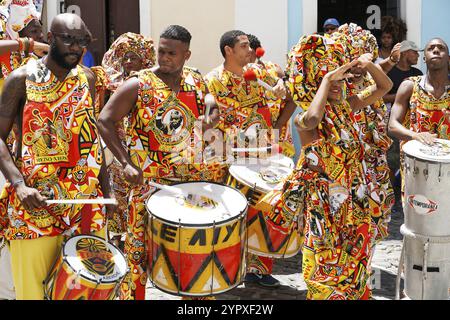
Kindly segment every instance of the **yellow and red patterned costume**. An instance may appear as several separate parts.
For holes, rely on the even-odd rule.
[[[200,140],[201,132],[197,132],[196,127],[197,118],[204,114],[204,98],[207,93],[207,87],[200,73],[193,69],[184,66],[179,94],[174,92],[150,70],[143,70],[137,74],[139,81],[138,101],[132,112],[127,142],[129,153],[133,163],[143,171],[145,181],[154,181],[164,184],[169,184],[179,181],[219,181],[223,175],[221,166],[195,161],[195,143]],[[121,289],[121,299],[145,299],[145,288],[147,280],[147,268],[145,246],[146,211],[145,202],[154,190],[151,186],[145,185],[136,187],[132,190],[128,216],[125,252],[131,270],[124,282]]]
[[[364,145],[369,185],[369,192],[373,219],[378,228],[376,236],[377,242],[384,240],[388,235],[388,225],[395,200],[394,192],[390,178],[390,171],[387,159],[387,153],[391,146],[392,142],[387,133],[387,108],[383,100],[381,99],[372,105],[368,106],[354,114],[355,119],[360,129],[360,139]],[[344,46],[348,61],[357,60],[362,55],[368,53],[373,54],[374,61],[378,56],[378,45],[375,36],[353,23],[342,25],[331,37]],[[375,83],[370,74],[366,74],[363,79],[362,83],[357,84],[353,83],[347,83],[348,87],[348,96],[359,95],[363,97],[367,96]]]
[[[372,219],[364,160],[364,148],[359,139],[358,127],[347,101],[343,101],[337,105],[326,104],[324,117],[317,129],[318,139],[302,148],[301,157],[295,171],[287,180],[283,188],[267,196],[263,201],[271,207],[269,215],[274,217],[279,216],[282,221],[295,219],[301,225],[303,219],[305,239],[303,249],[303,275],[308,288],[308,299],[368,299],[370,295],[369,282],[369,268],[376,231],[376,227]],[[291,53],[289,63],[290,89],[297,103],[307,109],[319,87],[322,79],[328,72],[345,63],[344,47],[329,39],[316,35],[302,37]]]

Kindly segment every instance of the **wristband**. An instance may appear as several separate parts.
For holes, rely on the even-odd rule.
[[[395,60],[391,57],[393,56],[390,56],[389,59],[392,63],[397,64],[400,62]]]
[[[24,41],[24,51],[27,55],[29,53],[30,43],[30,42],[29,38],[25,38]]]
[[[24,44],[23,39],[19,38],[16,40],[18,43],[19,47],[18,51],[20,52],[24,51]]]
[[[34,39],[30,38],[29,41],[30,41],[29,48],[29,53],[35,52],[34,51],[35,43]]]

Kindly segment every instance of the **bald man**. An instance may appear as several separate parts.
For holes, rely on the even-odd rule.
[[[84,23],[78,16],[71,14],[61,14],[54,19],[48,37],[51,52],[40,60],[31,60],[24,66],[14,71],[6,80],[0,102],[0,169],[7,179],[7,199],[3,199],[1,215],[6,216],[7,201],[12,209],[6,224],[0,227],[10,244],[14,284],[18,300],[40,300],[44,298],[43,282],[47,277],[53,263],[60,252],[64,236],[87,234],[104,235],[105,211],[114,209],[95,205],[57,206],[47,206],[46,201],[51,198],[64,199],[110,197],[109,183],[102,161],[102,154],[95,120],[93,104],[95,77],[90,71],[78,65],[84,49],[91,43],[92,36]],[[5,142],[16,118],[20,126],[17,157],[10,156]]]

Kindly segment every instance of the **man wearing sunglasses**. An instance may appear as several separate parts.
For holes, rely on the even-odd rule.
[[[72,14],[61,14],[53,20],[48,37],[50,48],[49,54],[39,60],[32,59],[24,66],[12,72],[6,80],[0,102],[0,169],[8,181],[7,201],[12,209],[6,229],[6,239],[10,241],[11,257],[14,283],[18,300],[44,300],[43,281],[47,278],[52,265],[60,251],[65,236],[84,234],[104,235],[105,213],[102,207],[96,205],[48,206],[46,200],[53,198],[62,200],[79,198],[83,194],[84,198],[111,197],[105,168],[101,163],[99,138],[95,120],[93,104],[95,77],[92,72],[78,65],[85,47],[90,43],[91,35],[81,18]],[[5,143],[15,118],[22,124],[18,141],[18,159],[13,160]]]
[[[337,31],[340,26],[340,24],[337,19],[334,18],[330,18],[325,21],[323,26],[324,32],[324,33],[328,34],[331,34]]]

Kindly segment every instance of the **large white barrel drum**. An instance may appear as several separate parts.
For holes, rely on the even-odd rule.
[[[432,146],[427,146],[417,141],[410,141],[402,148],[405,155],[405,194],[404,203],[405,223],[402,227],[402,233],[405,237],[404,246],[404,257],[405,291],[406,296],[414,300],[441,300],[450,298],[450,141],[444,140],[439,140]]]

